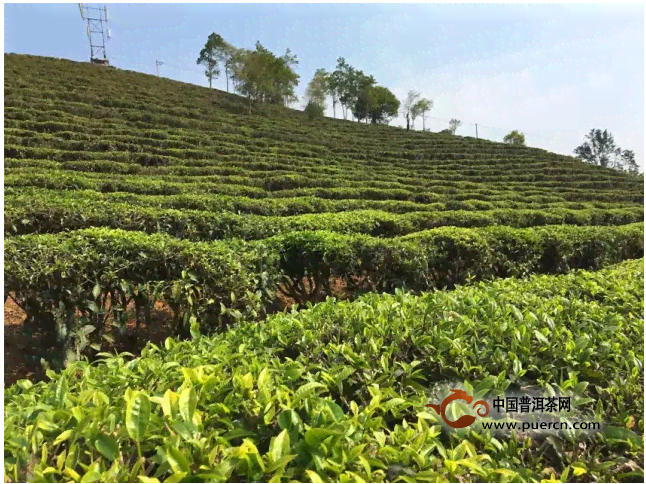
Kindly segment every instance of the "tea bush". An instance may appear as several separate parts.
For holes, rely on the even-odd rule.
[[[5,54],[5,294],[25,310],[29,357],[51,368],[48,382],[20,382],[5,391],[5,481],[342,481],[643,481],[643,335],[643,259],[605,269],[609,264],[643,257],[644,179],[535,148],[321,117],[281,107],[258,108],[236,95],[148,75],[60,59]],[[528,387],[570,393],[591,419],[605,423],[601,434],[501,437],[475,432],[449,433],[433,413],[424,409],[430,390],[454,381],[478,395]],[[102,352],[113,337],[129,337],[128,324],[150,324],[153,307],[163,302],[173,336],[161,348],[150,344],[138,358]],[[342,294],[355,301],[322,300],[330,294]],[[293,312],[270,315],[291,302]],[[570,272],[579,269],[602,270],[596,273]],[[513,276],[527,280],[493,280]]]
[[[181,482],[240,481],[394,482],[447,481],[528,482],[577,479],[611,482],[643,479],[643,258],[595,272],[579,272],[558,276],[535,276],[525,282],[511,279],[416,296],[399,291],[393,295],[369,294],[353,302],[327,301],[297,313],[274,315],[265,324],[243,323],[225,333],[208,338],[195,333],[194,341],[178,342],[168,338],[162,348],[150,344],[139,358],[103,354],[99,363],[74,362],[61,373],[49,372],[50,381],[36,384],[23,380],[5,392],[5,475],[12,480]],[[603,423],[600,432],[531,437],[514,434],[504,439],[485,430],[452,431],[424,405],[447,385],[457,381],[480,399],[531,385],[543,392],[570,395],[580,418]]]

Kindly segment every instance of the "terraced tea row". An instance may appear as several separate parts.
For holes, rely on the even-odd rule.
[[[240,196],[212,195],[208,194],[158,195],[142,195],[134,193],[120,192],[103,193],[92,190],[68,190],[62,191],[31,187],[16,187],[6,186],[5,191],[6,202],[14,206],[43,201],[49,197],[70,202],[77,200],[122,203],[146,207],[198,210],[217,212],[249,213],[259,215],[297,215],[307,213],[337,212],[359,210],[379,210],[392,213],[423,212],[438,212],[450,210],[483,211],[507,208],[541,210],[545,212],[549,209],[583,210],[590,209],[608,210],[623,209],[643,209],[641,204],[597,202],[542,202],[530,200],[525,203],[509,200],[493,201],[471,200],[452,200],[445,203],[421,203],[393,200],[362,200],[356,199],[334,200],[311,197],[277,198],[265,198],[259,199]]]
[[[150,91],[143,88],[135,94],[140,101],[126,107],[128,97],[123,94],[115,96],[114,87],[106,92],[111,76],[118,73],[111,73],[98,84],[87,86],[73,94],[68,88],[46,92],[38,89],[28,93],[24,88],[7,91],[7,106],[11,106],[14,96],[24,110],[28,104],[36,106],[47,106],[48,110],[86,107],[80,114],[86,127],[91,116],[97,116],[96,124],[104,127],[111,117],[118,121],[146,123],[146,121],[131,121],[146,118],[149,124],[156,129],[164,125],[163,120],[192,118],[190,127],[194,130],[201,130],[212,135],[215,120],[222,120],[246,134],[262,128],[262,132],[257,134],[265,143],[280,140],[281,136],[291,138],[305,146],[312,147],[324,139],[333,146],[347,152],[370,158],[383,146],[387,148],[385,152],[392,152],[393,147],[402,146],[418,152],[429,147],[477,146],[471,153],[483,153],[482,158],[486,158],[488,149],[502,153],[507,157],[511,153],[534,153],[542,157],[548,156],[545,151],[511,147],[473,140],[467,142],[450,138],[430,136],[424,133],[400,133],[378,127],[324,120],[323,125],[337,124],[338,129],[321,136],[320,126],[301,122],[298,117],[286,116],[279,112],[275,113],[280,122],[280,129],[274,119],[252,116],[241,116],[236,106],[233,113],[221,108],[244,104],[234,96],[222,95],[220,99],[213,99],[212,93],[189,89],[183,92],[192,92],[191,98],[184,98],[176,92],[169,92],[168,87],[156,80],[151,79]],[[34,73],[23,72],[20,77],[24,81]],[[106,104],[110,107],[97,110],[97,104]],[[368,132],[372,135],[368,137],[360,135]],[[160,92],[164,92],[164,97],[160,97]],[[185,107],[177,108],[178,103]],[[211,108],[215,104],[219,109]],[[559,157],[565,161],[568,157]],[[42,81],[33,79],[37,83]]]
[[[420,296],[371,294],[349,304],[332,300],[298,313],[273,315],[265,324],[245,323],[223,334],[180,343],[168,338],[162,348],[150,346],[135,360],[103,353],[101,363],[75,362],[49,382],[34,385],[25,380],[5,392],[5,472],[11,480],[133,481],[137,480],[246,481],[260,482],[287,480],[332,482],[435,481],[537,482],[546,479],[568,481],[571,476],[597,482],[638,480],[643,454],[643,279],[643,259],[596,272],[534,277],[527,281],[508,280]],[[559,436],[523,438],[496,435],[480,427],[468,432],[450,433],[439,416],[424,406],[443,397],[445,389],[457,387],[488,401],[508,391],[528,391],[541,396],[569,396],[573,404],[566,421],[599,422],[601,431],[562,430]],[[634,421],[634,431],[624,427],[627,417]],[[507,415],[502,421],[516,421],[516,415]],[[559,450],[545,454],[550,444]],[[492,422],[493,415],[480,421]]]
[[[140,206],[108,200],[74,197],[47,193],[39,198],[33,197],[33,192],[27,196],[5,197],[5,234],[50,233],[92,227],[107,227],[151,233],[164,232],[176,237],[197,240],[207,240],[233,238],[260,239],[287,232],[309,230],[328,230],[341,233],[361,233],[383,237],[393,237],[442,226],[477,227],[492,225],[504,225],[514,227],[529,227],[553,224],[589,225],[619,225],[642,221],[645,215],[642,205],[628,208],[571,210],[555,207],[548,210],[510,209],[483,211],[432,211],[393,213],[375,210],[357,210],[338,213],[320,213],[286,216],[258,215],[183,209],[179,210]]]
[[[564,273],[576,268],[593,269],[627,259],[643,257],[643,223],[614,227],[547,226],[539,228],[517,229],[496,226],[476,229],[445,227],[391,239],[383,239],[362,235],[344,235],[325,231],[285,233],[265,240],[245,243],[234,239],[211,242],[184,241],[167,235],[104,229],[91,229],[53,234],[10,237],[5,240],[5,297],[10,295],[27,314],[26,328],[50,336],[41,345],[43,350],[54,348],[48,359],[62,358],[78,336],[79,324],[93,326],[100,345],[106,318],[111,315],[116,325],[125,325],[131,303],[148,318],[154,302],[162,300],[172,308],[175,318],[173,332],[186,335],[191,316],[197,318],[205,330],[213,330],[244,315],[257,317],[273,304],[277,289],[298,302],[314,301],[332,293],[331,281],[342,281],[351,294],[366,291],[392,291],[402,286],[415,291],[425,291],[438,287],[451,287],[469,280],[526,275],[533,273]],[[60,324],[71,326],[65,331],[58,329]]]
[[[103,192],[126,192],[151,195],[169,195],[206,193],[257,198],[280,197],[289,198],[314,196],[326,199],[335,199],[398,200],[425,203],[472,200],[495,201],[504,200],[529,203],[535,202],[548,203],[575,201],[581,202],[588,201],[643,203],[643,193],[632,191],[606,190],[590,191],[555,191],[549,195],[539,192],[519,193],[508,190],[499,192],[486,188],[478,192],[462,191],[449,187],[439,187],[429,190],[422,187],[402,189],[384,188],[375,182],[378,188],[356,188],[352,182],[341,183],[339,187],[321,188],[289,188],[308,183],[307,179],[290,176],[269,178],[262,181],[265,187],[242,185],[233,183],[223,184],[219,183],[227,177],[214,176],[197,178],[201,181],[193,181],[184,177],[159,175],[152,177],[141,175],[113,174],[107,179],[102,173],[76,173],[71,171],[30,168],[9,169],[5,177],[5,186],[18,187],[36,187],[63,190],[73,190],[88,189]],[[232,177],[235,183],[241,177]],[[442,195],[442,192],[453,192],[449,195]]]
[[[418,191],[433,190],[435,186],[457,187],[465,185],[484,187],[495,190],[540,191],[553,194],[555,188],[574,193],[582,193],[589,189],[636,191],[634,181],[625,181],[602,177],[575,177],[567,183],[551,181],[560,170],[549,173],[530,174],[515,176],[503,176],[499,173],[488,177],[485,172],[473,182],[474,175],[457,177],[451,181],[447,181],[446,173],[427,173],[424,180],[418,178],[403,176],[404,172],[376,168],[373,176],[368,175],[368,166],[363,170],[348,170],[347,163],[333,162],[326,164],[315,162],[308,164],[295,160],[271,156],[264,162],[252,157],[224,156],[217,160],[194,160],[189,162],[173,163],[170,157],[128,152],[99,153],[55,151],[47,149],[37,153],[28,153],[36,158],[19,158],[7,157],[5,169],[10,173],[17,170],[29,172],[31,168],[92,172],[138,174],[149,176],[180,176],[188,182],[191,178],[201,181],[209,181],[205,177],[238,175],[241,179],[240,184],[265,185],[259,177],[272,178],[283,177],[283,184],[288,187],[307,187],[344,186],[398,188]],[[5,149],[12,155],[16,153],[17,148],[11,147]],[[503,164],[499,170],[505,170]]]

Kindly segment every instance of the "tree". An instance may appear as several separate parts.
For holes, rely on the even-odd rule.
[[[334,118],[336,118],[336,107],[337,103],[341,103],[340,99],[343,92],[343,83],[342,74],[338,69],[328,75],[328,84],[332,100],[333,114]]]
[[[360,121],[364,119],[368,120],[370,111],[374,104],[374,100],[370,91],[371,90],[364,90],[359,96],[357,100],[353,109],[354,116]]]
[[[362,71],[358,70],[347,64],[344,58],[337,59],[337,69],[331,74],[330,87],[333,93],[333,110],[336,98],[341,105],[343,112],[344,119],[347,119],[348,111],[354,108],[362,92],[375,85],[376,81],[374,77],[365,75]]]
[[[638,173],[638,167],[635,160],[634,152],[630,150],[623,150],[616,146],[613,135],[606,130],[591,129],[584,143],[578,147],[574,149],[575,156],[583,161],[600,166],[618,169],[623,169],[633,173]]]
[[[245,96],[251,101],[270,104],[287,105],[297,100],[294,90],[298,83],[299,75],[291,68],[298,63],[296,56],[292,55],[288,48],[284,56],[277,57],[257,42],[255,51],[240,49],[236,51],[231,60],[231,75],[237,92]]]
[[[324,108],[319,104],[311,100],[310,100],[305,107],[304,111],[310,119],[314,119],[323,117],[324,113]]]
[[[351,81],[354,75],[354,68],[346,63],[344,58],[340,57],[337,61],[337,68],[332,74],[333,81],[332,84],[338,96],[338,100],[341,105],[344,119],[347,119],[347,111],[350,104],[350,99]]]
[[[299,64],[298,59],[288,48],[283,56],[278,59],[277,64],[275,80],[277,84],[283,104],[286,106],[299,100],[295,93],[294,89],[298,84],[300,77],[293,69]]]
[[[516,130],[513,130],[504,137],[503,141],[508,144],[520,146],[525,146],[525,138],[524,134]]]
[[[217,77],[220,73],[218,66],[218,62],[221,58],[221,52],[228,45],[220,35],[212,32],[207,39],[204,48],[201,50],[196,64],[205,66],[205,75],[209,81],[209,87],[212,88],[212,80]]]
[[[411,123],[411,127],[414,127],[414,117],[412,112],[412,108],[418,100],[420,98],[420,94],[412,90],[408,94],[404,102],[403,107],[404,113],[407,117],[407,121],[412,118],[413,123]]]
[[[354,75],[351,80],[350,89],[348,100],[351,103],[350,106],[354,107],[361,94],[366,92],[372,95],[373,86],[374,88],[377,80],[372,76],[367,76],[361,71],[355,71]]]
[[[227,88],[227,92],[229,92],[229,83],[230,71],[233,57],[237,49],[233,46],[225,42],[223,46],[218,50],[216,51],[218,60],[221,61],[225,68],[225,73]]]
[[[399,111],[400,102],[390,90],[382,86],[374,86],[369,89],[372,103],[370,104],[368,113],[373,124],[388,124],[392,119],[396,117]]]
[[[331,98],[333,110],[333,117],[336,118],[336,106],[339,101],[338,89],[336,83],[333,73],[329,73],[327,77],[328,93]]]
[[[324,112],[326,105],[325,100],[330,91],[329,81],[329,77],[325,70],[320,68],[316,70],[315,74],[309,83],[305,92],[305,98],[308,102],[308,104],[312,102],[320,106]]]
[[[450,120],[449,125],[449,132],[454,136],[458,128],[462,125],[461,121],[454,118]]]
[[[411,116],[413,120],[417,117],[421,115],[423,120],[423,129],[425,132],[425,119],[426,113],[432,109],[433,105],[433,101],[424,98],[416,102],[411,108]]]

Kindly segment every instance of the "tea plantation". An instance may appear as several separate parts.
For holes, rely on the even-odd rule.
[[[329,119],[310,120],[303,112],[273,107],[250,107],[240,96],[133,72],[52,58],[5,54],[5,296],[24,311],[23,331],[36,342],[24,350],[34,366],[47,368],[43,381],[22,380],[5,390],[5,481],[74,482],[560,482],[644,482],[644,338],[644,179],[541,150],[463,137]],[[453,387],[463,389],[476,400],[523,393],[568,396],[573,405],[565,420],[601,424],[598,430],[566,430],[538,433],[485,430],[480,424],[496,420],[495,411],[471,427],[454,430],[426,403],[442,401]],[[136,327],[151,327],[162,305],[169,336],[162,344],[149,344],[138,354],[119,352]]]

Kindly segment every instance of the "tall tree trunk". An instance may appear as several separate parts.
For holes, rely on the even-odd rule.
[[[425,117],[423,114],[423,131],[425,131]]]
[[[212,88],[212,77],[209,77],[209,88]]]
[[[227,93],[229,93],[229,89],[228,74],[228,65],[229,64],[225,65],[225,72],[227,88]]]

